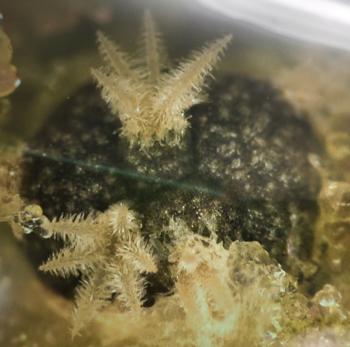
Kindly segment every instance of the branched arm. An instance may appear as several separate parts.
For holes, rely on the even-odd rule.
[[[24,203],[20,196],[17,194],[13,195],[8,193],[4,188],[3,190],[0,186],[0,222],[11,222],[16,214],[21,210],[24,205]]]
[[[54,237],[59,238],[66,241],[72,241],[79,237],[84,236],[84,232],[89,228],[91,229],[94,224],[94,219],[91,214],[84,218],[84,214],[75,214],[71,215],[63,216],[58,218],[54,218],[51,222],[46,220],[44,227],[50,231]]]
[[[82,329],[87,326],[108,303],[111,297],[111,290],[104,280],[104,272],[96,272],[87,279],[82,281],[82,283],[77,290],[75,301],[76,305],[75,309],[73,313],[72,322],[73,324],[71,333],[73,337],[77,336]]]
[[[220,56],[231,40],[232,36],[228,35],[220,39],[219,39],[208,45],[201,51],[194,53],[189,60],[182,63],[177,70],[163,81],[160,95],[155,107],[155,114],[168,114],[170,116],[180,113],[197,101],[198,97],[202,91],[205,79],[209,75]]]
[[[118,77],[131,78],[137,78],[134,71],[133,71],[131,62],[131,58],[116,45],[105,35],[99,31],[97,33],[97,39],[99,51],[101,55],[105,61],[108,67],[112,68],[114,75],[115,73]]]
[[[79,276],[80,273],[88,273],[95,268],[96,264],[104,260],[99,253],[93,252],[83,251],[79,251],[66,247],[64,249],[53,255],[52,255],[50,259],[40,266],[40,270],[45,272],[49,272],[55,275],[64,277],[75,276]]]
[[[117,254],[121,256],[126,263],[130,264],[134,267],[136,271],[153,273],[157,271],[157,266],[151,249],[139,235],[135,235],[132,239],[123,243],[118,249]]]
[[[107,213],[108,223],[112,231],[112,234],[117,235],[121,238],[128,237],[130,232],[138,229],[138,225],[136,219],[135,213],[124,203],[119,203],[110,207]]]
[[[103,69],[91,69],[91,73],[101,88],[102,92],[102,97],[111,108],[114,113],[118,114],[123,124],[129,115],[134,114],[134,110],[137,104],[137,98],[138,94],[136,88],[133,87],[128,79],[120,79],[112,75],[107,74]]]
[[[143,299],[145,290],[145,280],[138,271],[135,271],[134,267],[130,264],[123,261],[119,258],[115,264],[111,265],[110,272],[112,275],[110,283],[116,290],[118,294],[117,299],[125,308],[132,311],[136,313],[140,311],[143,303]]]
[[[151,85],[156,86],[160,79],[161,69],[163,66],[165,59],[164,48],[160,33],[156,29],[155,24],[149,11],[146,11],[144,18],[144,29],[143,38],[144,54],[144,58],[146,62],[148,78]]]
[[[87,252],[99,249],[108,241],[106,238],[105,225],[92,213],[86,216],[79,214],[64,216],[59,218],[55,218],[51,221],[45,218],[42,227],[54,237],[59,238],[65,241],[67,245],[70,244],[75,251],[80,252],[86,251]]]
[[[230,35],[215,41],[202,50],[192,55],[190,59],[184,62],[172,73],[163,73],[162,68],[166,59],[161,38],[149,13],[147,11],[144,18],[143,50],[139,66],[116,46],[102,33],[98,33],[99,50],[105,62],[105,66],[98,69],[92,69],[92,73],[101,88],[103,99],[108,103],[112,111],[121,119],[122,127],[120,135],[126,138],[131,146],[137,144],[142,150],[146,151],[152,147],[156,142],[169,144],[171,146],[178,145],[189,125],[188,121],[184,116],[184,111],[199,102],[203,101],[203,90],[205,79],[210,73],[221,54],[231,39]]]

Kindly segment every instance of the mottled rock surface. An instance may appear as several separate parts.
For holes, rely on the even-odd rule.
[[[118,138],[120,123],[100,98],[98,90],[91,85],[81,88],[77,93],[60,105],[41,131],[32,141],[24,158],[23,171],[22,194],[31,202],[36,202],[42,206],[46,215],[51,218],[66,213],[86,212],[92,210],[104,210],[110,205],[121,200],[127,201],[141,216],[144,236],[152,242],[156,253],[163,254],[164,268],[166,263],[167,244],[172,241],[165,231],[170,218],[181,218],[195,232],[206,234],[214,231],[227,247],[232,240],[258,241],[280,262],[286,266],[288,238],[293,240],[293,255],[307,259],[312,245],[312,228],[317,212],[316,198],[319,190],[319,177],[308,161],[308,153],[320,151],[320,146],[305,115],[297,112],[270,83],[240,75],[233,75],[217,79],[210,88],[207,102],[188,109],[191,125],[181,148],[155,147],[151,156],[129,148],[122,139]],[[150,291],[158,291],[151,283]],[[166,279],[161,279],[162,285],[166,285]]]
[[[118,151],[118,131],[120,127],[119,121],[110,112],[95,90],[94,86],[90,85],[81,89],[72,97],[68,99],[59,107],[32,141],[24,159],[24,180],[22,186],[24,196],[29,200],[40,204],[49,218],[70,213],[78,213],[93,209],[104,210],[114,201],[125,198],[125,184],[121,183],[122,179],[115,172],[119,166],[121,161]]]

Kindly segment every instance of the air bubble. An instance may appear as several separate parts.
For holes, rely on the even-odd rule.
[[[28,227],[23,227],[23,233],[27,235],[31,234],[33,231],[33,229]]]

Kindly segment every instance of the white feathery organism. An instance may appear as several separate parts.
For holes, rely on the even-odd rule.
[[[232,35],[227,35],[208,44],[201,50],[196,51],[176,68],[168,72],[164,69],[167,59],[161,34],[157,31],[156,26],[149,12],[145,12],[144,25],[142,40],[142,52],[139,57],[135,59],[130,56],[99,31],[97,35],[98,48],[105,64],[101,67],[92,69],[92,74],[101,89],[102,96],[112,110],[119,118],[122,124],[121,135],[127,139],[130,145],[138,145],[140,149],[149,152],[150,148],[156,143],[166,144],[170,146],[178,146],[189,125],[185,113],[190,107],[204,99],[203,92],[208,77],[227,46],[232,39]]]

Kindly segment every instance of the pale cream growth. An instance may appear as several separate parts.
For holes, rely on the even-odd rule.
[[[285,325],[294,327],[291,333],[295,334],[305,330],[304,320],[309,323],[310,317],[302,314],[309,309],[307,298],[295,296],[291,280],[278,264],[273,261],[258,242],[234,242],[228,250],[218,243],[214,239],[193,234],[181,220],[171,219],[168,230],[178,237],[173,246],[169,260],[175,284],[174,295],[157,298],[156,303],[145,311],[135,319],[135,315],[127,311],[115,316],[108,308],[99,318],[99,333],[106,346],[124,346],[127,341],[132,341],[135,346],[150,346],[223,347],[256,347],[279,346],[279,342],[284,343],[290,339],[290,335],[280,337]],[[282,312],[282,305],[286,300],[294,311]]]
[[[346,311],[342,305],[342,296],[340,292],[334,286],[327,284],[313,296],[312,302],[318,309],[322,318],[323,323],[328,325],[346,322],[348,317],[348,315]]]
[[[144,21],[143,44],[143,53],[138,59],[132,59],[102,33],[98,33],[98,44],[100,53],[105,63],[103,67],[96,69],[92,69],[92,73],[101,88],[102,96],[109,105],[112,111],[118,115],[122,124],[121,135],[125,137],[131,145],[139,145],[141,149],[146,150],[156,142],[165,143],[169,145],[178,145],[189,124],[183,112],[202,100],[206,77],[210,74],[232,37],[228,35],[209,44],[200,51],[194,52],[189,59],[181,63],[178,68],[168,73],[163,71],[166,58],[161,38],[149,13],[146,13]]]
[[[350,100],[349,96],[350,74],[348,67],[350,62],[349,56],[324,52],[315,52],[311,55],[309,50],[308,52],[300,54],[294,66],[288,66],[274,75],[273,78],[277,85],[281,88],[285,95],[295,106],[303,111],[307,111],[307,115],[312,122],[313,128],[317,130],[323,143],[324,143],[328,158],[327,159],[331,164],[327,169],[335,178],[350,183]]]
[[[108,285],[108,282],[105,280],[103,271],[94,271],[87,279],[83,279],[76,292],[75,300],[76,306],[72,315],[72,328],[71,332],[73,337],[79,334],[81,330],[87,326],[99,313],[102,309],[108,305],[111,298],[111,289]]]
[[[348,265],[350,261],[350,185],[349,181],[338,180],[339,174],[334,175],[333,167],[321,162],[320,158],[314,155],[309,157],[312,164],[319,172],[321,179],[321,190],[318,197],[319,213],[318,220],[316,225],[313,255],[314,260],[322,271],[327,274],[327,279],[328,283],[334,285],[340,291],[343,296],[344,307],[350,308],[350,297],[349,293],[350,279],[350,269]]]
[[[150,247],[140,236],[137,222],[133,211],[125,204],[113,205],[110,210],[96,215],[92,214],[85,216],[81,214],[59,218],[50,222],[44,215],[42,219],[42,227],[53,237],[63,239],[65,247],[52,256],[47,262],[40,266],[40,270],[64,277],[82,275],[83,279],[76,295],[76,307],[74,311],[72,333],[74,337],[94,319],[99,311],[112,302],[112,295],[116,293],[116,301],[122,304],[124,310],[142,310],[144,290],[146,284],[143,273],[157,271],[157,266]]]
[[[0,27],[0,98],[7,96],[13,92],[18,85],[19,87],[20,81],[17,76],[17,71],[14,65],[11,64],[13,52],[12,46],[10,41],[8,37]],[[0,110],[0,119],[1,117],[1,108]]]
[[[120,312],[127,310],[129,310],[138,315],[141,313],[146,282],[144,278],[141,274],[138,269],[133,266],[133,263],[128,262],[123,259],[119,259],[117,264],[111,266],[110,269],[111,276],[110,285],[119,293],[118,298],[118,303],[120,303],[121,308]]]
[[[161,34],[158,31],[149,11],[146,11],[144,19],[144,30],[142,34],[142,46],[143,50],[142,55],[144,60],[144,64],[147,68],[145,71],[147,79],[150,85],[156,87],[160,80],[162,71],[161,70],[165,67],[167,60],[167,56]]]
[[[345,116],[340,123],[336,126],[340,129],[335,131],[330,131],[326,133],[324,138],[325,148],[327,152],[329,159],[330,163],[328,170],[332,175],[336,176],[340,180],[350,183],[350,119],[348,114],[346,118]]]
[[[299,330],[301,334],[300,335],[295,333],[288,342],[287,347],[346,347],[350,346],[349,315],[342,302],[342,296],[339,290],[332,285],[326,284],[322,289],[315,293],[314,297],[310,300],[309,304],[316,323],[304,330]]]
[[[20,85],[20,81],[17,75],[17,71],[15,66],[11,64],[13,52],[12,46],[10,41],[8,37],[0,26],[0,126],[6,126],[11,120],[9,116],[10,114],[11,105],[10,101],[7,97]]]
[[[65,248],[58,253],[53,255],[46,263],[40,266],[40,270],[45,272],[49,272],[55,275],[64,277],[68,277],[72,275],[77,276],[81,273],[87,273],[94,269],[99,263],[103,262],[104,258],[95,250],[84,250],[82,249],[76,250],[73,248]]]
[[[178,241],[169,261],[176,262],[176,268],[174,275],[176,279],[175,286],[180,303],[184,310],[186,315],[186,324],[192,330],[196,337],[196,345],[201,346],[219,346],[218,341],[224,341],[232,332],[234,326],[239,318],[239,306],[238,301],[230,287],[227,263],[229,253],[219,244],[212,240],[192,234]]]
[[[350,105],[349,92],[350,75],[348,70],[349,58],[343,55],[323,54],[310,57],[302,55],[299,62],[293,67],[288,67],[281,73],[275,75],[278,85],[283,89],[286,96],[299,108],[307,112],[313,123],[314,127],[319,133],[324,145],[325,152],[321,159],[311,155],[311,162],[320,173],[321,181],[321,190],[318,197],[318,203],[320,211],[316,227],[313,257],[317,264],[320,272],[326,274],[329,282],[337,287],[342,293],[346,307],[350,308],[350,271],[347,265],[350,261],[350,203],[349,199],[350,193],[350,126],[349,109]]]
[[[8,194],[8,192],[4,189],[0,188],[0,222],[12,222],[14,217],[20,210],[24,204],[22,200],[18,194],[12,195]]]
[[[123,241],[122,245],[118,248],[117,253],[119,256],[123,258],[126,263],[132,263],[135,268],[141,272],[156,272],[156,265],[153,257],[151,248],[145,242],[138,232],[139,228],[139,224],[135,212],[130,209],[125,203],[119,203],[110,207],[107,213],[106,213],[113,235],[117,235]]]
[[[137,230],[138,226],[136,217],[135,213],[131,210],[129,208],[125,203],[121,203],[113,205],[109,208],[108,215],[110,226],[113,234],[118,234],[122,237],[124,235],[128,235],[129,232],[133,230]]]
[[[72,275],[77,276],[81,273],[88,273],[97,266],[103,263],[107,255],[105,253],[110,241],[108,235],[106,224],[89,215],[85,217],[82,215],[68,215],[70,216],[55,219],[51,222],[45,218],[43,226],[53,237],[62,239],[65,243],[65,247],[50,258],[45,264],[41,265],[40,270],[53,273],[53,274],[65,277]]]
[[[141,272],[150,272],[152,273],[157,271],[157,268],[150,246],[145,243],[145,242],[139,234],[135,234],[132,238],[130,238],[124,242],[122,246],[117,251],[118,255],[122,257],[126,263],[133,264],[134,268]]]
[[[60,253],[62,258],[56,261],[54,274],[79,273],[84,276],[76,296],[76,308],[73,314],[73,336],[79,334],[91,321],[95,321],[94,329],[101,338],[103,346],[115,347],[128,345],[157,347],[166,346],[201,347],[273,347],[287,344],[294,336],[305,332],[314,326],[316,321],[322,320],[322,327],[334,326],[334,322],[340,322],[345,328],[348,318],[340,303],[341,296],[334,287],[328,286],[318,292],[312,301],[297,292],[295,283],[269,255],[258,242],[233,242],[228,249],[216,241],[216,236],[204,237],[193,233],[183,220],[171,218],[167,230],[171,235],[169,262],[171,274],[175,284],[172,293],[166,296],[159,296],[152,307],[146,308],[142,306],[145,295],[146,279],[143,273],[156,271],[156,262],[149,247],[141,237],[138,229],[123,233],[113,233],[110,220],[114,205],[110,210],[95,216],[68,218],[65,228],[72,223],[72,236],[61,229],[60,220],[56,221],[51,235],[59,236],[64,239],[66,246]],[[80,250],[86,249],[85,269],[81,265],[81,257],[76,264],[70,257],[74,254],[73,244],[82,243]],[[84,230],[96,231],[97,246],[83,242]],[[102,257],[99,259],[89,259],[90,254]],[[72,251],[65,260],[65,250]],[[57,264],[62,259],[62,267]],[[79,231],[79,222],[83,228]]]
[[[4,149],[0,150],[0,222],[6,222],[10,223],[15,236],[20,238],[21,233],[19,232],[18,227],[14,221],[25,204],[19,194],[19,189],[21,177],[20,166],[20,159],[22,154],[23,146],[19,146],[14,149]]]
[[[282,307],[283,302],[291,300],[291,294],[294,282],[282,269],[280,265],[271,258],[266,250],[257,242],[239,242],[237,241],[232,243],[229,250],[230,254],[228,261],[228,266],[230,270],[230,274],[231,284],[239,296],[239,303],[241,308],[239,318],[239,328],[235,330],[231,340],[238,346],[269,346],[278,341],[279,334],[283,331],[282,322],[284,313]],[[291,318],[285,320],[289,323]]]
[[[327,134],[325,139],[327,151],[328,153],[331,157],[332,158],[337,161],[349,161],[350,157],[350,133],[348,132],[337,131],[335,132],[331,132]]]
[[[294,66],[288,66],[272,76],[277,86],[281,88],[287,98],[298,108],[307,112],[315,127],[322,136],[326,136],[331,132],[336,131],[340,131],[345,133],[349,131],[348,126],[341,126],[341,123],[349,124],[349,109],[350,105],[349,92],[350,75],[348,67],[350,62],[349,56],[329,54],[325,52],[311,54],[309,51],[305,53],[301,52]]]
[[[348,347],[350,339],[350,332],[347,330],[341,330],[336,327],[334,328],[324,328],[326,329],[314,328],[313,330],[305,332],[296,337],[289,342],[285,347]]]
[[[320,159],[314,155],[310,155],[310,161],[315,168],[319,171],[322,181],[321,190],[318,199],[320,210],[315,236],[314,259],[319,263],[323,263],[330,271],[337,272],[343,272],[347,266],[349,259],[349,254],[348,250],[350,246],[350,203],[349,199],[350,193],[350,183],[333,180],[329,177],[329,174],[321,164]],[[328,246],[326,255],[322,250],[325,244]]]
[[[42,219],[42,226],[47,232],[48,236],[52,236],[58,239],[61,239],[77,248],[87,249],[91,246],[99,245],[105,239],[102,237],[96,237],[96,231],[98,230],[101,232],[97,235],[102,235],[105,229],[105,225],[99,221],[94,214],[90,214],[86,215],[82,214],[78,214],[72,215],[63,216],[58,218],[56,217],[50,222],[44,215]]]

